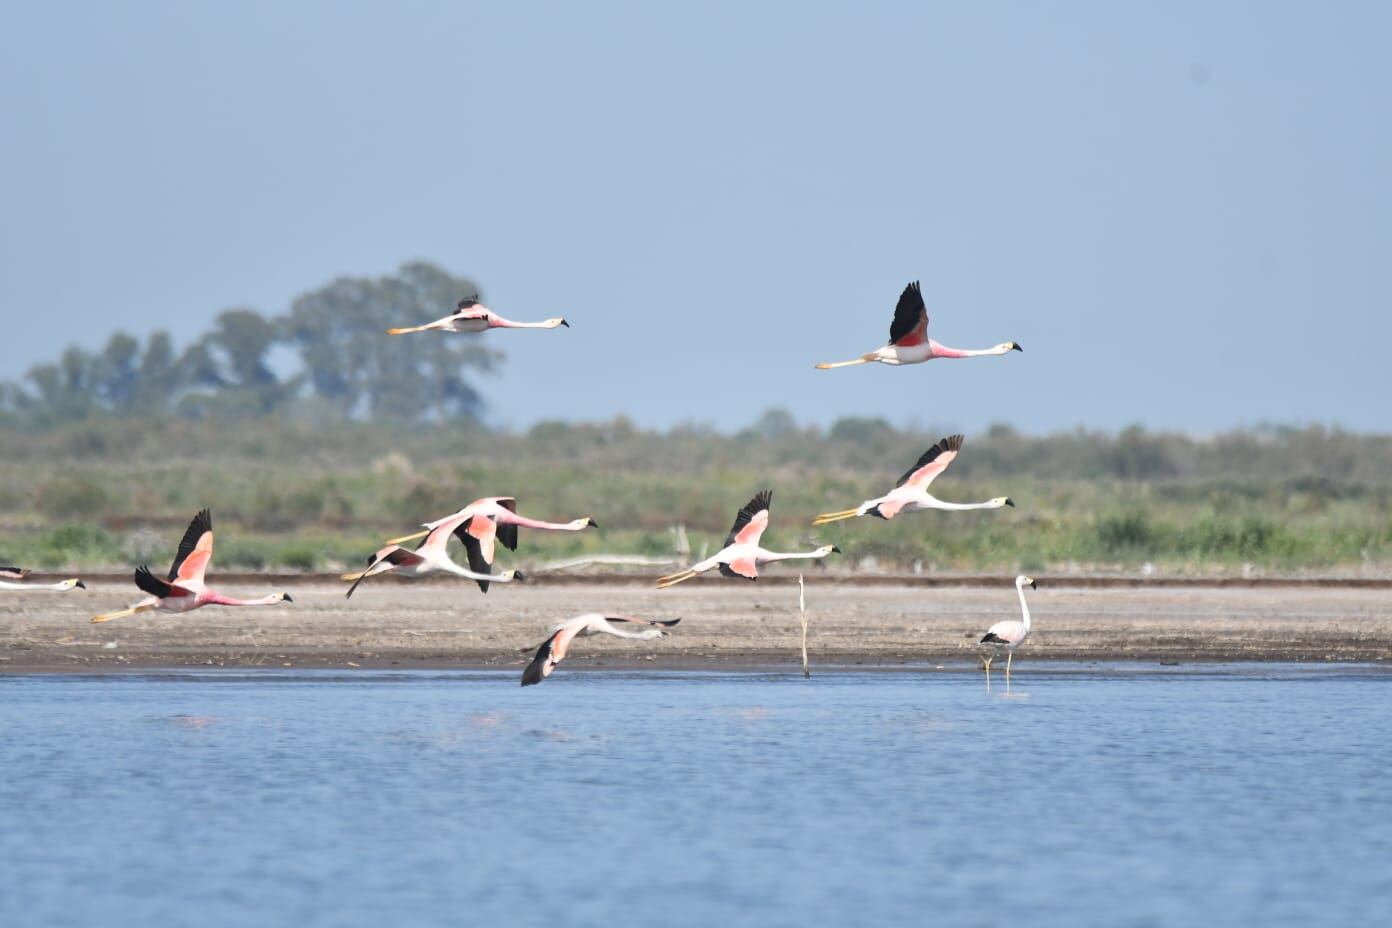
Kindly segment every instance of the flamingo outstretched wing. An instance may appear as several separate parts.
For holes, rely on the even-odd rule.
[[[539,646],[533,659],[524,671],[521,682],[522,686],[534,685],[544,680],[565,657],[570,643],[585,623],[572,620],[559,627]]]
[[[740,558],[727,563],[720,563],[719,568],[722,575],[733,578],[741,578],[751,580],[758,580],[757,565],[753,558]]]
[[[498,536],[498,525],[492,518],[481,514],[476,514],[453,529],[453,533],[463,544],[465,548],[470,570],[480,574],[490,574],[496,551],[495,542]],[[486,594],[490,585],[489,580],[477,580],[480,590]]]
[[[957,455],[964,440],[961,434],[946,437],[924,452],[913,467],[902,476],[896,484],[896,488],[908,484],[920,489],[926,489],[937,476],[944,472]]]
[[[134,582],[139,589],[148,594],[161,599],[171,597],[193,595],[191,591],[178,584],[160,578],[154,575],[147,565],[141,565],[134,571]]]
[[[928,321],[925,304],[921,294],[919,282],[915,281],[907,285],[899,298],[890,331],[889,343],[901,347],[911,347],[923,344],[927,340],[926,332]]]
[[[178,581],[202,583],[212,556],[213,538],[210,509],[205,508],[196,515],[189,525],[182,539],[167,577],[169,581]]]
[[[518,527],[515,523],[503,522],[498,522],[496,530],[497,534],[497,540],[511,551],[516,551],[518,539]],[[515,515],[517,506],[515,498],[503,497],[494,500],[500,507]]]
[[[654,626],[673,627],[682,620],[679,618],[671,620],[656,620],[633,617],[617,616],[609,616],[607,615],[603,617],[606,622],[618,622],[640,624]]]
[[[741,509],[725,542],[725,547],[737,544],[758,544],[768,524],[771,490],[762,490]]]

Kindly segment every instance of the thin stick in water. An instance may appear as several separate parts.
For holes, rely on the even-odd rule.
[[[799,573],[799,604],[802,636],[801,641],[801,651],[803,672],[805,678],[810,678],[810,673],[807,646],[808,630],[808,620],[805,607],[805,591],[803,574]]]

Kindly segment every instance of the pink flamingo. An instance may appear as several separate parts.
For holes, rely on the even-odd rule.
[[[456,333],[477,333],[493,328],[528,328],[551,329],[561,326],[570,327],[565,318],[557,317],[538,322],[515,322],[499,316],[478,302],[478,294],[472,297],[460,300],[456,311],[450,315],[423,325],[388,329],[387,334],[398,335],[422,331],[433,330]]]
[[[363,579],[391,571],[400,576],[415,578],[434,573],[444,572],[477,581],[485,593],[489,582],[521,582],[526,579],[520,571],[508,570],[495,574],[462,568],[451,559],[446,551],[451,534],[465,540],[472,516],[464,510],[438,522],[427,532],[417,534],[425,534],[425,540],[414,550],[407,550],[394,540],[368,558],[368,567],[363,571],[341,575],[343,580],[353,582],[345,595],[350,598]]]
[[[943,439],[926,451],[912,468],[901,477],[893,490],[883,496],[863,502],[852,509],[818,515],[813,522],[814,526],[851,518],[868,515],[890,520],[900,513],[930,509],[953,510],[995,509],[1015,505],[1009,497],[998,497],[982,503],[952,503],[941,501],[927,492],[929,486],[937,476],[943,473],[956,456],[964,440],[963,435],[954,435]]]
[[[579,616],[554,626],[549,637],[537,648],[534,658],[524,670],[521,683],[524,687],[542,682],[566,656],[571,642],[577,637],[587,637],[601,633],[623,638],[647,640],[665,636],[665,629],[675,626],[681,620],[651,620],[594,613]],[[638,624],[654,626],[637,632],[622,629],[611,623]],[[522,652],[531,651],[532,647],[525,647]]]
[[[927,337],[928,318],[918,281],[907,284],[899,299],[891,326],[889,344],[854,360],[815,364],[816,368],[822,370],[873,362],[895,365],[919,363],[938,358],[964,358],[1007,354],[1011,351],[1023,351],[1017,342],[1005,342],[988,349],[974,350],[949,348]]]
[[[146,564],[138,567],[134,574],[135,585],[149,595],[145,599],[128,608],[94,617],[91,622],[98,623],[147,611],[182,613],[208,605],[245,606],[273,605],[293,601],[288,593],[276,593],[254,600],[241,600],[220,594],[205,585],[204,576],[212,557],[213,537],[210,511],[205,508],[193,518],[183,537],[166,580],[155,577]]]
[[[780,553],[763,549],[759,544],[761,537],[768,525],[771,490],[762,490],[740,510],[722,549],[713,555],[683,571],[658,578],[657,585],[659,589],[670,587],[717,567],[724,576],[758,580],[758,567],[770,562],[795,559],[822,559],[833,553],[840,553],[840,549],[834,545],[825,545],[811,552],[799,553]]]
[[[470,569],[484,576],[490,572],[495,558],[496,542],[500,542],[510,550],[515,551],[517,546],[517,528],[522,527],[550,531],[574,532],[598,525],[592,517],[582,517],[563,524],[530,519],[516,513],[516,498],[509,497],[480,498],[450,516],[423,525],[424,530],[387,541],[388,545],[400,544],[423,536],[448,523],[459,526],[454,533],[465,545]],[[486,576],[477,580],[482,591],[487,593],[489,580]]]
[[[30,573],[28,569],[6,566],[1,566],[0,571],[0,590],[31,591],[45,590],[49,591],[66,592],[76,588],[86,589],[85,583],[77,578],[71,578],[48,584],[24,582]]]

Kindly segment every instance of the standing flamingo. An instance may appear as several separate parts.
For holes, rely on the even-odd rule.
[[[681,620],[652,620],[592,613],[576,617],[554,626],[549,637],[537,648],[534,658],[524,670],[521,687],[541,683],[566,656],[571,642],[575,637],[586,637],[601,633],[623,638],[646,640],[666,636],[666,629],[674,626]],[[622,629],[611,623],[640,624],[655,626],[635,632]],[[531,646],[520,650],[530,652]]]
[[[889,344],[854,360],[815,364],[816,368],[824,370],[872,362],[896,365],[919,363],[938,358],[964,358],[1007,354],[1011,351],[1023,351],[1017,342],[1005,342],[988,349],[974,350],[949,348],[927,337],[928,318],[918,281],[907,284],[899,299],[891,326]]]
[[[210,511],[205,508],[194,517],[184,535],[166,580],[156,577],[145,564],[135,569],[134,578],[137,587],[150,595],[131,607],[94,617],[91,622],[98,623],[147,611],[182,613],[208,605],[245,606],[273,605],[293,601],[288,593],[276,593],[254,600],[241,600],[220,594],[205,585],[204,576],[212,557],[213,537]]]
[[[963,435],[953,435],[941,440],[922,454],[915,465],[901,477],[893,489],[883,496],[863,502],[856,508],[818,515],[813,522],[813,526],[868,515],[890,520],[900,513],[929,509],[952,510],[996,509],[1015,505],[1009,497],[999,497],[980,503],[953,503],[941,501],[926,491],[935,478],[944,472],[957,455],[964,440]]]
[[[440,521],[425,534],[426,538],[414,551],[404,548],[394,540],[368,558],[368,568],[360,572],[343,574],[342,579],[353,583],[344,595],[349,599],[363,579],[390,571],[402,576],[416,578],[434,573],[444,572],[477,581],[486,594],[489,582],[521,582],[526,579],[520,571],[508,570],[495,574],[463,568],[450,559],[447,552],[448,539],[452,534],[463,539],[468,537],[469,524],[474,517],[462,510],[453,516]]]
[[[455,312],[450,315],[423,325],[387,329],[387,334],[398,335],[430,330],[457,333],[478,333],[493,328],[528,328],[551,329],[562,326],[569,327],[569,323],[562,317],[551,318],[540,322],[515,322],[499,316],[478,302],[478,294],[472,297],[461,299]]]
[[[76,588],[86,589],[85,583],[76,577],[49,584],[41,584],[24,582],[30,571],[22,568],[3,566],[0,570],[0,590],[14,590],[18,591],[39,590],[47,590],[61,592],[66,592]]]
[[[740,577],[757,581],[759,567],[770,562],[794,559],[819,559],[841,551],[834,545],[825,545],[811,552],[801,553],[782,553],[769,551],[759,546],[759,542],[768,524],[771,490],[762,490],[740,510],[722,549],[715,554],[683,571],[659,578],[657,584],[659,589],[670,587],[717,567],[726,577]]]
[[[465,546],[470,569],[480,574],[489,574],[495,557],[496,542],[500,542],[510,550],[515,551],[517,546],[517,528],[522,527],[551,531],[577,532],[598,525],[592,517],[583,517],[564,523],[553,523],[527,518],[516,513],[516,498],[508,497],[480,498],[450,516],[423,525],[423,531],[389,540],[388,545],[398,544],[419,538],[448,523],[458,526],[454,533]],[[486,593],[489,585],[489,577],[478,578],[480,589]]]
[[[1002,649],[1006,651],[1008,656],[1006,675],[1007,689],[1010,684],[1011,665],[1014,650],[1025,640],[1031,630],[1031,618],[1023,591],[1024,586],[1028,585],[1033,589],[1037,589],[1035,581],[1030,577],[1022,575],[1017,577],[1015,583],[1022,611],[1022,620],[1007,620],[993,624],[979,642],[991,646],[993,653],[983,659],[988,689],[990,684],[989,672],[991,663]]]

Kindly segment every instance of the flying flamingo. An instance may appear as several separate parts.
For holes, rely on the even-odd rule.
[[[722,549],[715,554],[683,571],[659,578],[657,585],[659,589],[670,587],[717,567],[726,577],[740,577],[757,581],[759,567],[770,562],[794,559],[819,559],[841,551],[834,545],[825,545],[811,552],[801,553],[782,553],[769,551],[759,546],[759,542],[768,524],[771,490],[762,490],[740,510]]]
[[[542,682],[567,655],[571,642],[577,637],[587,637],[601,633],[623,638],[647,640],[665,636],[665,629],[675,626],[680,620],[652,620],[592,613],[576,617],[554,626],[549,637],[537,648],[534,658],[524,671],[521,682],[524,687]],[[611,623],[638,624],[653,626],[640,631],[627,631]],[[530,652],[531,646],[520,650]]]
[[[990,684],[989,672],[991,663],[1003,648],[1008,654],[1006,674],[1007,689],[1010,683],[1011,663],[1013,659],[1013,652],[1027,637],[1031,628],[1031,618],[1023,591],[1024,586],[1028,585],[1033,589],[1037,589],[1035,581],[1030,577],[1022,575],[1017,577],[1015,583],[1022,611],[1022,620],[1007,620],[993,624],[979,642],[991,646],[994,652],[983,660],[988,689]]]
[[[901,513],[930,509],[953,510],[995,509],[1016,504],[1008,497],[999,497],[980,503],[953,503],[941,501],[926,491],[935,478],[944,472],[957,455],[964,440],[963,435],[953,435],[941,440],[922,454],[915,465],[900,478],[894,489],[880,497],[863,502],[856,508],[818,515],[813,522],[814,526],[851,518],[868,515],[888,520]]]
[[[499,316],[478,302],[478,293],[471,297],[460,300],[456,310],[453,314],[423,325],[388,329],[386,334],[399,335],[421,331],[434,330],[456,333],[477,333],[493,328],[528,328],[551,329],[561,326],[569,327],[569,323],[562,317],[551,318],[540,322],[515,322]]]
[[[399,575],[415,578],[434,573],[444,572],[477,581],[485,593],[489,582],[521,582],[526,579],[520,571],[508,570],[495,574],[463,568],[450,559],[447,550],[450,534],[465,539],[473,516],[462,510],[453,516],[439,521],[429,532],[417,533],[426,535],[425,540],[413,552],[392,541],[369,557],[367,570],[344,574],[341,579],[353,582],[345,595],[350,598],[363,579],[393,570]]]
[[[288,593],[276,593],[254,600],[241,600],[220,594],[205,585],[204,576],[212,557],[213,537],[210,511],[205,508],[194,517],[184,535],[166,580],[156,577],[145,564],[135,569],[134,578],[136,586],[149,595],[131,607],[94,617],[91,622],[98,623],[147,611],[182,613],[208,605],[245,606],[273,605],[293,601]]]
[[[592,517],[583,517],[564,523],[545,522],[521,516],[516,513],[516,499],[511,497],[480,498],[450,516],[423,525],[424,530],[387,541],[388,545],[398,544],[422,537],[448,523],[459,526],[453,532],[465,545],[470,569],[485,576],[491,571],[496,549],[496,542],[500,542],[510,550],[515,551],[517,546],[517,528],[522,527],[551,531],[577,532],[598,525]],[[491,577],[476,578],[481,590],[486,593]]]
[[[72,578],[49,584],[43,584],[23,582],[30,573],[27,569],[5,566],[0,568],[0,590],[15,590],[19,591],[36,590],[48,590],[60,592],[66,592],[74,588],[86,589],[85,583],[80,579]]]
[[[854,360],[817,364],[815,368],[824,370],[872,362],[896,365],[919,363],[938,358],[964,358],[1005,354],[1024,349],[1016,342],[1005,342],[988,349],[973,350],[949,348],[927,337],[928,318],[918,281],[907,284],[899,299],[891,326],[889,344]]]

